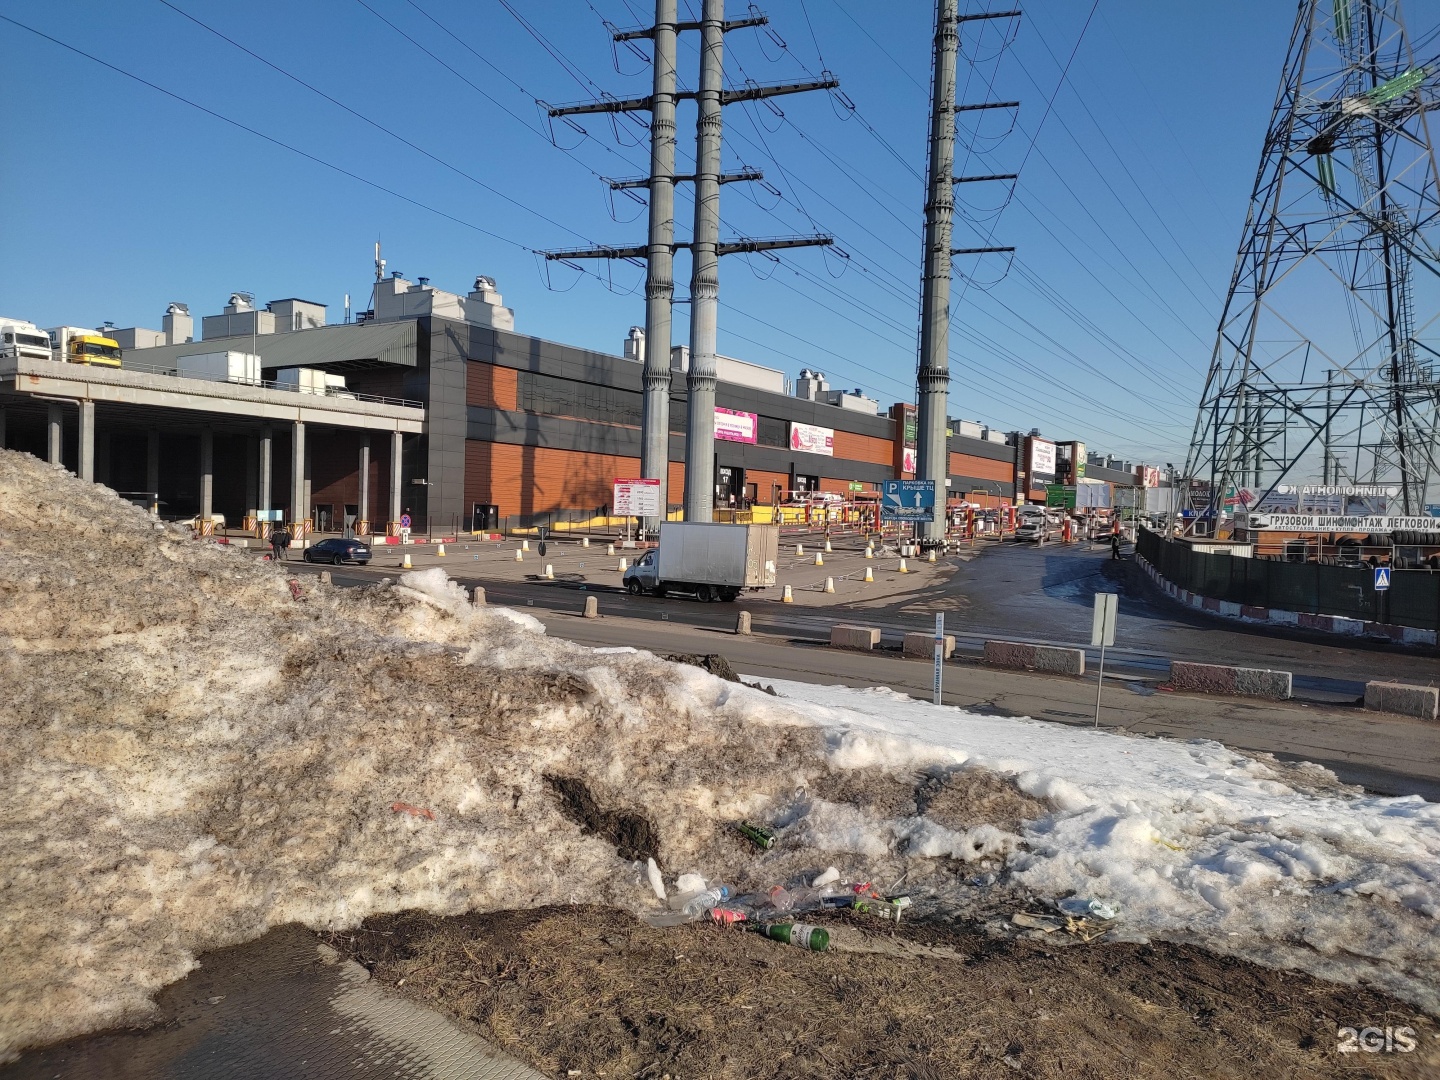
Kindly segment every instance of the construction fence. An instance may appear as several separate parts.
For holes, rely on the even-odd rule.
[[[1302,563],[1195,551],[1191,545],[1142,528],[1137,534],[1136,552],[1154,567],[1162,578],[1196,595],[1245,606],[1319,615],[1440,631],[1440,571],[1399,568],[1391,572],[1389,589],[1375,590],[1375,571],[1369,567],[1347,567],[1310,562]]]

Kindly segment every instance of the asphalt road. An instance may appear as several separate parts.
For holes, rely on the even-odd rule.
[[[799,640],[828,640],[831,625],[841,621],[881,627],[885,641],[897,641],[908,630],[932,630],[936,611],[945,611],[947,632],[956,635],[959,652],[979,654],[986,638],[1085,647],[1092,666],[1099,654],[1088,646],[1093,594],[1103,591],[1120,594],[1116,647],[1107,650],[1107,670],[1164,680],[1171,658],[1293,671],[1296,696],[1323,702],[1353,701],[1363,694],[1363,682],[1381,677],[1429,684],[1440,670],[1435,651],[1249,625],[1202,615],[1170,601],[1143,576],[1130,558],[1112,562],[1107,547],[1016,544],[982,544],[980,557],[920,576],[909,590],[859,602],[842,597],[825,606],[784,605],[768,594],[750,594],[733,603],[702,604],[687,596],[632,597],[622,592],[617,574],[606,571],[566,572],[558,559],[556,580],[546,581],[527,567],[502,574],[459,557],[442,563],[417,552],[416,566],[440,565],[465,585],[483,585],[491,602],[558,612],[577,611],[588,593],[599,596],[602,613],[711,629],[732,629],[737,611],[750,610],[755,633]],[[356,584],[398,574],[394,567],[336,569],[337,583]]]

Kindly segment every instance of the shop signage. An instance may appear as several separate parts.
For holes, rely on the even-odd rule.
[[[834,430],[829,428],[793,422],[790,425],[790,446],[793,451],[833,456]]]
[[[717,440],[752,444],[757,444],[758,418],[756,414],[715,407],[714,435]]]

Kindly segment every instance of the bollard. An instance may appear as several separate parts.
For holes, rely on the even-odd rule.
[[[751,635],[751,613],[747,611],[741,611],[737,616],[735,632],[738,635]]]
[[[583,536],[580,541],[580,546],[586,548],[590,547],[590,538],[587,536]]]
[[[804,552],[802,544],[797,543],[795,546],[795,552],[796,556],[803,556]]]
[[[937,562],[937,554],[936,550],[932,548],[929,553],[928,558],[928,562],[933,564]]]
[[[833,552],[831,541],[827,538],[824,545],[824,553],[828,554]]]
[[[607,544],[606,554],[609,556],[615,556],[615,548],[613,544]]]
[[[864,558],[869,560],[874,558],[874,552],[873,547],[867,546],[864,553]]]
[[[441,543],[439,543],[435,553],[437,557],[442,557],[446,556],[445,545],[442,541]]]
[[[328,585],[332,583],[332,574],[330,570],[320,571],[319,578],[321,584]]]
[[[523,562],[523,553],[522,549],[518,548],[515,551],[515,562]]]
[[[820,552],[816,552],[814,559],[814,565],[819,566],[824,566],[823,554]]]
[[[401,569],[413,569],[413,566],[410,553],[408,551],[404,553],[401,565]]]
[[[521,550],[526,551],[530,550],[528,539],[522,539]]]
[[[864,581],[868,583],[873,583],[874,579],[872,569],[868,565],[865,569]]]
[[[592,595],[586,597],[584,604],[583,613],[583,618],[597,618],[599,614],[598,611],[598,598]]]
[[[628,563],[626,558],[620,557],[618,564],[618,570],[622,573],[628,569]]]
[[[546,564],[544,570],[544,577],[548,580],[553,580],[554,578],[553,566],[550,564]]]
[[[471,596],[471,602],[473,606],[485,606],[486,602],[486,596],[484,587],[478,586],[473,588]]]
[[[898,572],[903,573],[909,573],[905,558],[901,558],[899,565]]]
[[[783,587],[782,602],[787,603],[793,602],[792,586],[788,584]]]
[[[834,577],[827,577],[825,581],[824,592],[828,594],[834,594],[836,590],[835,591]]]

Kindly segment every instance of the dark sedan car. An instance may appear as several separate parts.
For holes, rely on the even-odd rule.
[[[371,551],[368,545],[358,540],[333,538],[320,541],[306,548],[303,555],[305,562],[318,563],[328,563],[336,565],[351,562],[363,565],[371,560]]]

